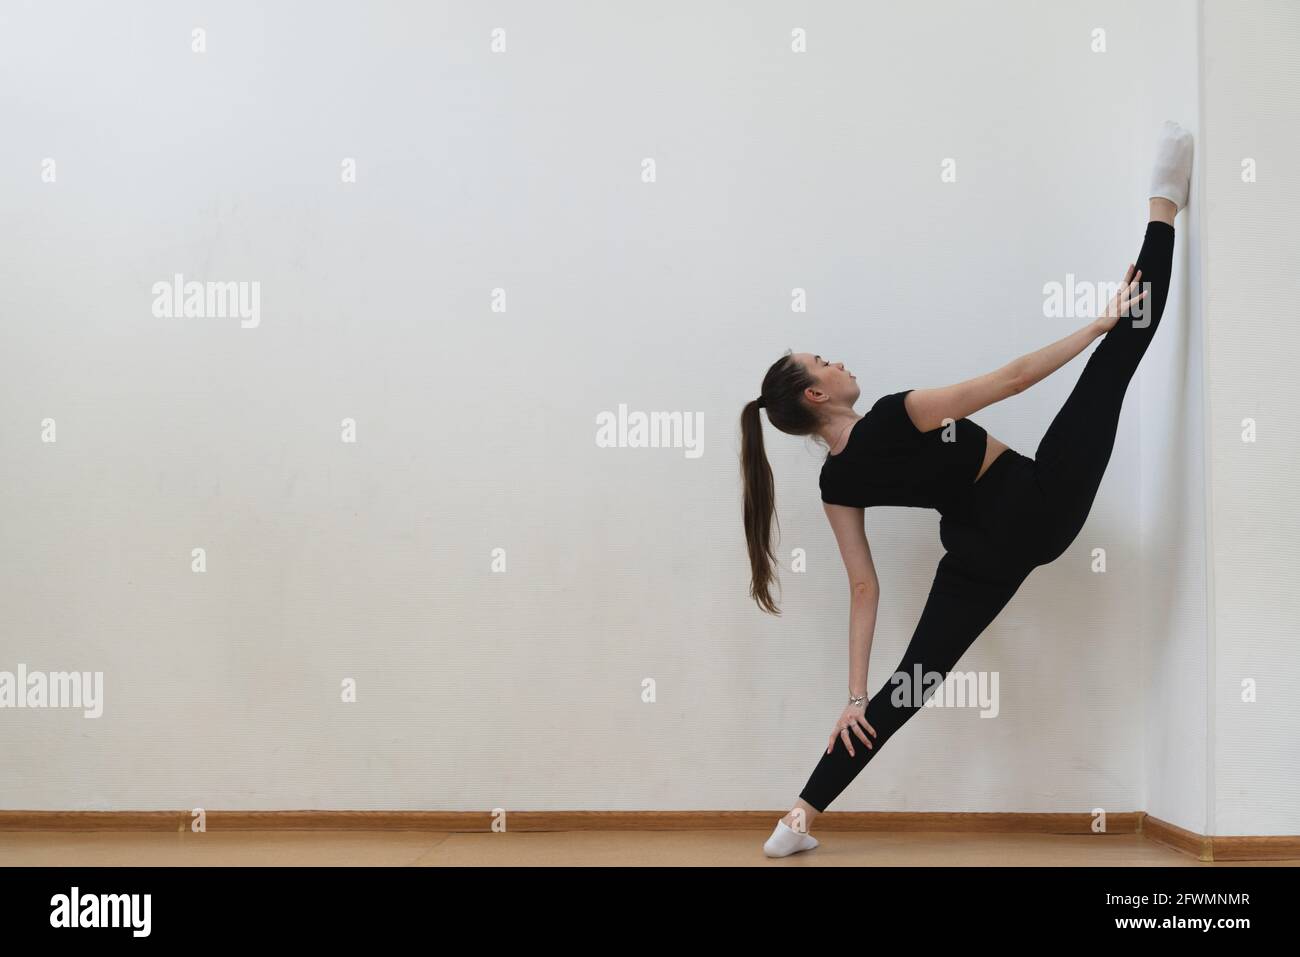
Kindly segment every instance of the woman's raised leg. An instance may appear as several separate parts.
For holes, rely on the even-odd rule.
[[[1166,123],[1159,138],[1151,184],[1150,218],[1134,270],[1141,273],[1141,288],[1148,293],[1137,316],[1120,318],[1094,349],[1071,393],[1042,438],[1035,454],[1036,471],[1044,497],[1060,521],[1049,555],[1039,556],[1044,561],[1053,560],[1074,540],[1088,516],[1111,455],[1126,390],[1162,320],[1169,291],[1175,235],[1174,218],[1188,200],[1192,154],[1192,136],[1175,123]]]
[[[1169,288],[1174,244],[1174,226],[1157,218],[1149,221],[1144,241],[1135,266],[1143,290],[1149,291],[1141,317],[1121,317],[1095,347],[1070,394],[1041,439],[1034,457],[1039,483],[1045,499],[1060,523],[1052,550],[1055,558],[1072,542],[1088,516],[1112,452],[1126,390],[1162,319]]]

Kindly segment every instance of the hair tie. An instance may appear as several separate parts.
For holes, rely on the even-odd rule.
[[[756,401],[758,408],[764,408],[766,405],[765,399],[760,395]]]

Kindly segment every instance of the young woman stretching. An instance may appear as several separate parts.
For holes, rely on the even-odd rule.
[[[821,497],[845,564],[851,588],[849,701],[830,736],[829,744],[791,811],[780,821],[764,847],[768,856],[781,857],[819,845],[807,829],[935,690],[930,674],[947,675],[1035,568],[1053,561],[1072,543],[1085,522],[1110,458],[1126,390],[1160,323],[1169,290],[1176,214],[1188,201],[1192,151],[1191,134],[1168,121],[1161,131],[1149,202],[1150,218],[1136,263],[1129,266],[1118,293],[1099,318],[1066,337],[988,374],[942,388],[910,389],[881,397],[862,417],[852,408],[861,395],[854,375],[817,355],[786,353],[766,373],[759,398],[747,404],[741,416],[745,530],[752,570],[751,595],[766,612],[779,613],[770,595],[775,555],[770,536],[774,507],[772,474],[765,457],[759,409],[766,408],[771,424],[788,435],[821,437],[829,449],[820,474]],[[932,508],[941,512],[940,537],[945,550],[915,632],[893,676],[867,701],[868,663],[880,592],[864,527],[864,509],[875,504]],[[1100,336],[1074,388],[1047,430],[1032,460],[998,441],[966,416],[1024,391],[1072,359]],[[926,677],[925,688],[903,694],[919,674]]]

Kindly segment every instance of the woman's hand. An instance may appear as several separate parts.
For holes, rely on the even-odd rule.
[[[864,727],[870,734],[872,738],[877,736],[875,729],[871,727],[864,717],[865,702],[857,705],[851,704],[847,705],[837,722],[828,745],[827,754],[832,752],[837,736],[842,740],[850,756],[855,756],[849,733],[850,729],[870,750],[873,746],[863,731]]]
[[[1141,276],[1141,271],[1134,272],[1134,265],[1130,264],[1122,281],[1120,289],[1096,321],[1097,326],[1105,333],[1113,328],[1121,316],[1128,316],[1131,308],[1145,298],[1150,290],[1143,290],[1140,295],[1133,295]]]

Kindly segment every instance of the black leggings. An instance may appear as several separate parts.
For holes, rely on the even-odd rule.
[[[1111,455],[1125,392],[1162,318],[1171,277],[1174,227],[1151,221],[1135,265],[1150,290],[1142,318],[1120,318],[1094,349],[1074,388],[1040,442],[1034,460],[1007,448],[972,487],[968,499],[943,513],[939,532],[945,549],[915,632],[895,673],[869,701],[864,716],[876,732],[870,749],[851,731],[855,755],[851,757],[838,736],[830,754],[824,753],[799,797],[823,812],[901,726],[923,705],[911,697],[895,702],[895,687],[908,687],[917,675],[948,674],[968,648],[1001,611],[1033,569],[1057,559],[1074,540],[1086,520]],[[928,700],[936,686],[927,682],[921,700]]]

